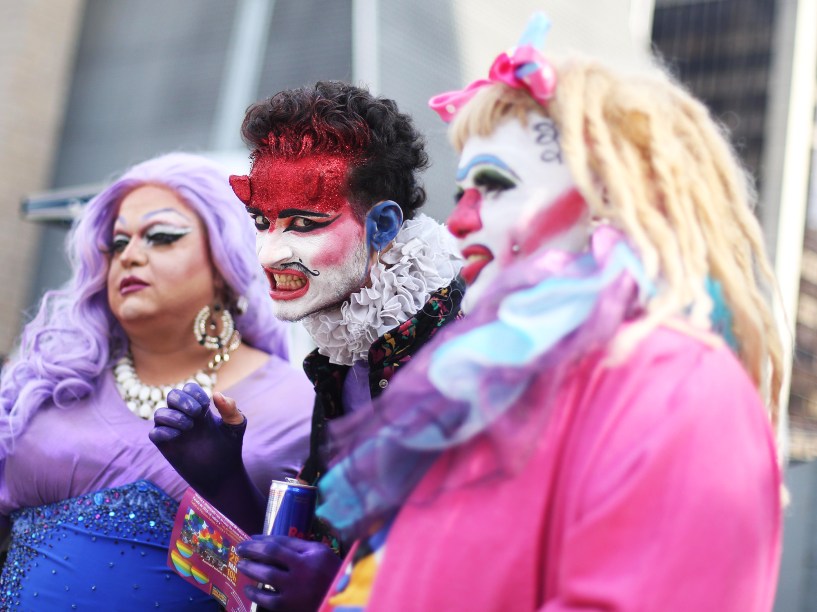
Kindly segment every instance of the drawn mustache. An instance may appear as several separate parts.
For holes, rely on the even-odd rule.
[[[306,267],[301,263],[297,262],[292,262],[290,263],[282,264],[279,269],[294,269],[299,271],[305,274],[309,274],[316,278],[321,273],[317,270],[311,270]]]

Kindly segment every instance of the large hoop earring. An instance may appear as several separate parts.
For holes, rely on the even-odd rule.
[[[221,328],[220,332],[216,333],[218,326],[209,305],[205,305],[196,316],[193,327],[193,333],[198,343],[206,348],[215,352],[208,366],[213,371],[218,370],[230,357],[229,353],[237,349],[241,342],[240,334],[235,328],[234,320],[229,310],[217,304],[212,308],[216,313],[220,312]]]

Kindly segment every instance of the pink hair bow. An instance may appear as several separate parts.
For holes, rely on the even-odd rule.
[[[529,42],[534,35],[530,32],[536,30],[537,38],[542,38],[549,24],[544,16],[537,14],[532,19],[519,45],[509,53],[502,53],[494,61],[489,72],[488,79],[475,80],[464,89],[446,92],[433,97],[429,100],[429,105],[446,122],[450,122],[459,109],[472,99],[475,94],[483,87],[495,83],[504,83],[513,88],[525,88],[535,100],[543,105],[552,98],[556,83],[556,73],[553,67],[535,47]]]

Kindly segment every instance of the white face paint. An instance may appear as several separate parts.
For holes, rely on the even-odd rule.
[[[448,228],[459,240],[459,246],[466,260],[462,273],[468,287],[463,303],[463,311],[469,312],[485,291],[495,281],[501,270],[516,257],[528,254],[542,246],[576,252],[584,249],[588,239],[589,224],[586,205],[579,195],[567,166],[563,159],[556,128],[551,120],[537,114],[529,114],[527,127],[515,120],[504,121],[489,137],[474,136],[468,139],[462,151],[457,176],[459,201],[448,220]]]
[[[264,155],[255,160],[250,177],[234,177],[238,195],[245,204],[258,232],[256,243],[258,258],[268,278],[274,313],[280,319],[293,321],[339,305],[364,285],[367,279],[367,259],[366,228],[345,196],[349,160],[339,155],[318,153],[292,160],[279,156]]]
[[[355,216],[349,203],[343,202],[340,208],[329,213],[306,209],[281,211],[274,223],[259,214],[253,215],[258,231],[256,241],[258,258],[268,277],[275,316],[283,320],[295,321],[323,310],[337,306],[362,287],[366,279],[367,253],[365,241],[365,229]]]

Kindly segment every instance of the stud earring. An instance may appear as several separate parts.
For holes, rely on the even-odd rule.
[[[246,296],[242,295],[237,299],[236,307],[238,314],[242,315],[246,313],[248,309],[248,300]]]
[[[521,248],[519,244],[515,243],[511,246],[511,250],[514,254],[518,254],[521,250]]]

